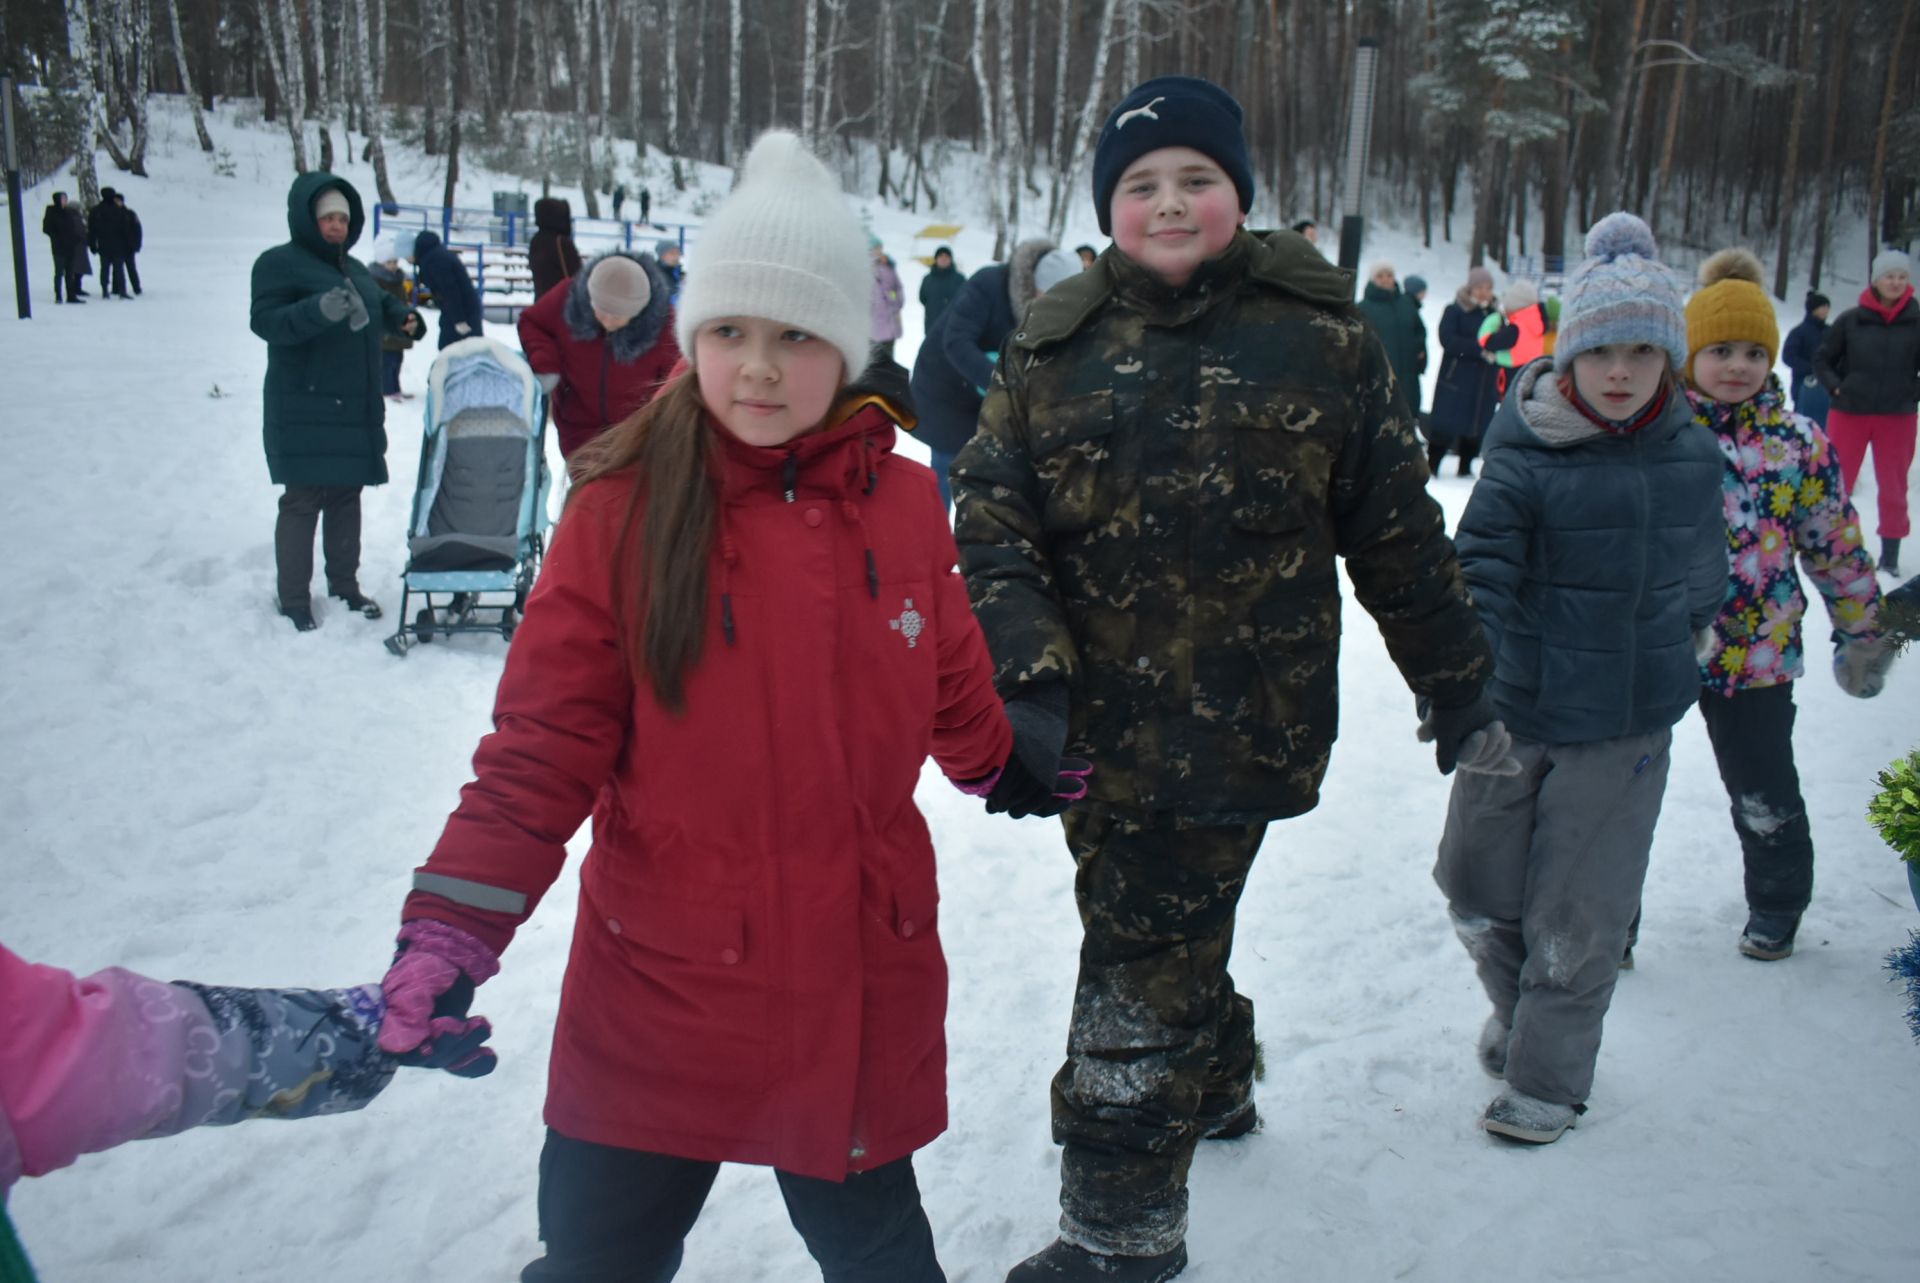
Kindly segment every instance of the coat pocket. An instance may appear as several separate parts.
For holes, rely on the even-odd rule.
[[[1341,626],[1338,587],[1331,578],[1279,592],[1252,607],[1260,697],[1256,724],[1250,736],[1256,760],[1267,768],[1289,771],[1311,792],[1324,770],[1336,729],[1338,711],[1336,669]]]
[[[1309,526],[1308,506],[1323,504],[1332,463],[1327,410],[1312,394],[1275,386],[1250,385],[1228,409],[1233,430],[1230,512],[1231,525],[1244,532],[1273,536],[1302,536]]]
[[[1103,466],[1108,462],[1115,423],[1115,408],[1112,390],[1104,389],[1047,405],[1032,421],[1031,436],[1034,472],[1047,488],[1043,518],[1048,531],[1080,531],[1094,526],[1099,509]]]

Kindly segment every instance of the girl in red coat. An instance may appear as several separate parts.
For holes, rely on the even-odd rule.
[[[863,234],[829,173],[792,134],[770,133],[748,155],[739,185],[707,225],[676,323],[693,370],[591,446],[507,662],[471,782],[407,900],[380,1045],[404,1056],[472,1031],[466,1003],[562,867],[567,839],[590,814],[594,825],[553,1044],[538,1206],[546,1256],[523,1271],[523,1281],[670,1279],[721,1161],[774,1166],[791,1216],[829,1283],[935,1283],[941,1279],[910,1159],[945,1128],[945,968],[938,936],[934,853],[911,795],[926,757],[997,811],[1057,814],[1073,781],[1009,729],[955,563],[956,552],[931,471],[892,453],[900,412],[848,386],[866,361],[869,270]]]

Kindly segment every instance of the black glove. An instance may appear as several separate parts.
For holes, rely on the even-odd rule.
[[[1443,775],[1450,775],[1457,767],[1474,772],[1493,775],[1515,775],[1521,771],[1520,763],[1511,756],[1511,737],[1504,726],[1491,699],[1483,692],[1470,704],[1448,708],[1435,707],[1424,697],[1417,702],[1421,720],[1416,733],[1418,740],[1435,744],[1437,766]]]
[[[1062,682],[1050,682],[1024,692],[1007,701],[1004,708],[1014,736],[1013,750],[986,798],[987,812],[1016,818],[1057,816],[1072,802],[1084,796],[1091,764],[1080,758],[1062,758],[1067,735],[1067,689]]]

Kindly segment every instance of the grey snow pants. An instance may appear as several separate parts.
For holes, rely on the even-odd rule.
[[[1545,1101],[1583,1105],[1591,1088],[1602,1032],[1630,925],[1638,911],[1651,843],[1670,766],[1671,730],[1585,744],[1551,745],[1515,737],[1513,751],[1523,768],[1517,777],[1457,773],[1434,874],[1498,1017],[1510,1027],[1505,1078],[1514,1088]]]

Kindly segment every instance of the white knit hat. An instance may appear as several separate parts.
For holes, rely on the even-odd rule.
[[[676,339],[690,363],[696,358],[695,336],[703,325],[721,317],[740,316],[771,319],[804,330],[832,343],[843,355],[849,381],[863,371],[869,360],[869,300],[872,268],[867,236],[828,169],[795,134],[774,129],[757,139],[740,170],[737,185],[702,228],[676,313]]]
[[[1872,259],[1869,278],[1870,283],[1892,272],[1906,272],[1910,277],[1912,273],[1911,260],[1907,254],[1895,248],[1889,248],[1883,250]]]
[[[351,215],[351,208],[347,199],[337,187],[328,187],[315,198],[312,205],[313,215],[316,222],[330,214]]]

